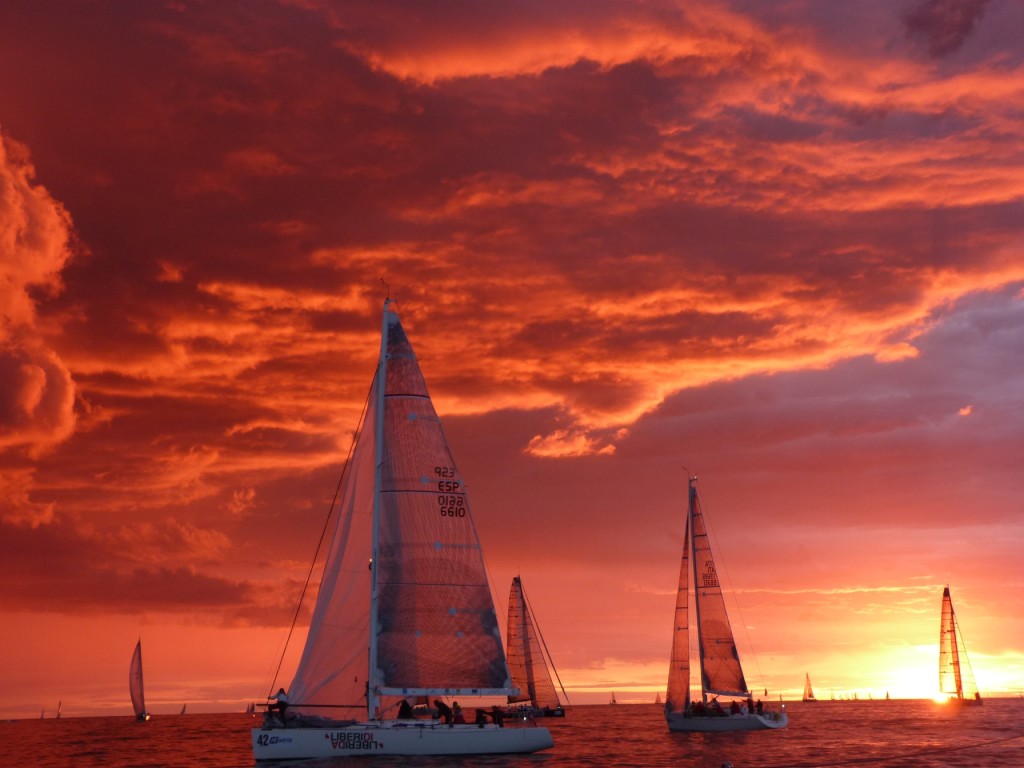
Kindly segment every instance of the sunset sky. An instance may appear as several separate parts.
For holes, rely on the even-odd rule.
[[[519,573],[564,683],[575,703],[652,699],[666,681],[688,471],[697,474],[749,683],[795,697],[809,672],[819,694],[930,697],[936,690],[941,587],[950,584],[982,695],[1024,691],[1024,4],[1013,0],[727,1],[328,2],[321,0],[115,2],[7,0],[0,5],[0,555],[5,577],[0,596],[0,717],[95,714],[129,714],[128,659],[141,637],[150,710],[235,711],[266,695],[374,369],[387,290],[412,341],[468,488],[502,623],[511,577]],[[305,628],[300,627],[277,684],[289,684]]]

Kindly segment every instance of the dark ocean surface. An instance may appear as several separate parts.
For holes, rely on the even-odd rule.
[[[639,766],[719,768],[729,762],[735,768],[810,768],[820,766],[878,766],[905,768],[1010,766],[1024,768],[1024,698],[987,700],[982,707],[938,705],[928,701],[788,702],[789,726],[783,730],[725,734],[675,734],[668,732],[660,707],[653,705],[582,706],[570,708],[566,718],[546,721],[556,742],[553,750],[529,756],[441,758],[347,758],[289,763],[310,768],[368,766],[376,768],[471,766],[527,768],[610,768]],[[244,714],[155,715],[148,723],[138,723],[129,717],[40,719],[0,722],[0,766],[23,768],[75,767],[132,768],[253,767],[249,730],[259,721]]]

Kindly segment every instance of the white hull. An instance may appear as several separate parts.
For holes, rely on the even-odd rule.
[[[788,724],[788,715],[784,713],[774,713],[760,714],[717,716],[686,716],[680,713],[671,713],[666,715],[670,731],[685,732],[722,732],[745,731],[782,728]]]
[[[381,721],[334,728],[294,727],[252,729],[253,752],[256,761],[298,759],[344,756],[393,755],[425,755],[516,754],[529,753],[553,747],[553,740],[547,728],[500,728],[492,724],[481,726],[472,724],[448,726],[434,721]]]

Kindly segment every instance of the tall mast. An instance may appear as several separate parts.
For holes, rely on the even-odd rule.
[[[701,629],[699,590],[697,584],[696,561],[696,538],[693,534],[693,518],[696,495],[695,481],[697,477],[688,477],[688,506],[686,528],[690,533],[689,537],[690,555],[690,574],[693,578],[694,591],[695,625],[697,627],[699,666],[701,681],[701,692],[703,704],[707,705],[707,695],[704,684],[704,642]]]
[[[387,376],[388,320],[390,297],[384,303],[382,323],[381,344],[376,383],[375,434],[374,483],[371,552],[371,601],[370,605],[369,662],[366,697],[367,701],[367,717],[371,720],[376,719],[379,698],[377,672],[378,614],[378,575],[377,564],[379,540],[381,475],[383,462],[383,442],[384,404]]]

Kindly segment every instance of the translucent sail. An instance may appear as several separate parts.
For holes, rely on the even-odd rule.
[[[812,701],[816,699],[814,695],[809,677],[809,673],[805,673],[805,684],[803,694],[803,701]]]
[[[386,305],[382,367],[385,371],[379,453],[379,512],[376,559],[376,669],[371,673],[381,693],[397,695],[444,693],[452,695],[484,694],[509,695],[512,691],[498,624],[478,538],[467,499],[465,484],[455,463],[409,341],[397,317]]]
[[[560,704],[554,683],[546,663],[538,631],[525,599],[520,577],[513,578],[509,596],[507,657],[513,685],[520,689],[520,694],[508,696],[509,701],[530,701],[534,707],[558,708]]]
[[[378,707],[382,696],[402,696],[490,694],[505,695],[512,692],[492,598],[461,475],[457,469],[410,344],[396,314],[385,304],[380,362],[371,389],[368,406],[345,479],[341,503],[304,650],[289,692],[290,712],[310,704],[308,714],[353,717],[359,712],[324,712],[324,708],[344,710],[366,708],[371,719],[388,713]]]
[[[699,626],[699,636],[703,689],[705,693],[724,695],[747,696],[748,692],[727,613],[722,590],[714,563],[701,507],[691,480],[690,490],[694,563],[695,603]]]
[[[129,677],[129,683],[130,693],[134,714],[138,717],[142,716],[145,712],[143,679],[141,645],[141,640],[139,640],[134,651],[130,664]]]
[[[665,709],[667,713],[683,712],[689,701],[690,673],[689,636],[689,616],[688,603],[690,559],[690,516],[688,512],[684,528],[684,538],[676,603],[672,647]],[[696,492],[691,486],[690,491],[691,500]]]
[[[318,705],[306,713],[339,717],[356,717],[359,709],[367,707],[369,627],[371,574],[370,570],[376,443],[375,425],[378,381],[376,376],[372,384],[367,413],[359,429],[350,465],[346,469],[342,499],[335,521],[335,527],[302,656],[288,692],[291,711],[302,711],[302,704]]]
[[[940,635],[939,674],[939,692],[955,694],[958,698],[963,699],[963,686],[960,667],[959,651],[956,633],[955,615],[953,609],[949,588],[945,587],[943,593]]]

